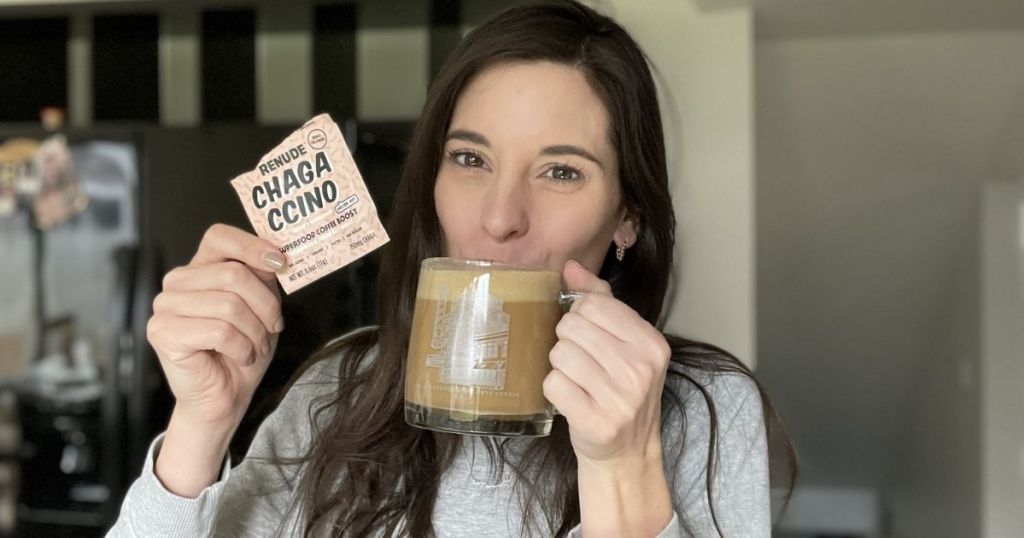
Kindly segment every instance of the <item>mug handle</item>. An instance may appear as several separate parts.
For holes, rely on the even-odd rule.
[[[563,291],[559,293],[558,303],[563,308],[563,313],[568,311],[575,302],[583,297],[583,293],[576,291]]]
[[[583,295],[581,292],[573,291],[563,291],[559,293],[558,302],[562,309],[563,313],[568,312],[571,307],[577,300],[581,299]],[[562,415],[557,408],[553,408],[553,415]]]

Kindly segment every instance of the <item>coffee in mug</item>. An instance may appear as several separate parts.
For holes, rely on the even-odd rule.
[[[485,261],[447,258],[431,258],[422,262],[406,366],[405,391],[405,419],[411,426],[457,433],[503,436],[543,436],[549,434],[554,410],[543,394],[542,383],[550,370],[549,353],[556,341],[555,328],[562,315],[566,295],[561,294],[561,277],[559,271]]]

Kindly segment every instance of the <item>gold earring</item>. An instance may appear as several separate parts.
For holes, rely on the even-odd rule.
[[[624,258],[626,248],[625,243],[617,244],[616,253],[616,257],[617,261],[622,262]]]

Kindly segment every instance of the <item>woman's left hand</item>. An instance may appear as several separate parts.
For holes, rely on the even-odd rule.
[[[543,389],[546,397],[567,419],[572,444],[580,463],[601,464],[619,461],[643,462],[661,461],[661,397],[671,350],[664,336],[630,307],[612,296],[610,286],[576,262],[570,261],[565,265],[564,278],[569,289],[583,293],[556,327],[558,341],[550,353],[552,370],[544,381]]]

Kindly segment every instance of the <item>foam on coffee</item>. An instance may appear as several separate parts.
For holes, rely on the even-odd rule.
[[[417,299],[434,300],[453,300],[452,296],[443,297],[444,293],[459,292],[470,287],[483,286],[490,295],[503,301],[526,302],[546,302],[557,300],[561,283],[559,273],[550,270],[551,278],[547,279],[537,278],[537,271],[520,271],[510,270],[488,273],[486,269],[469,266],[465,269],[435,269],[421,272],[419,286],[417,290]]]

